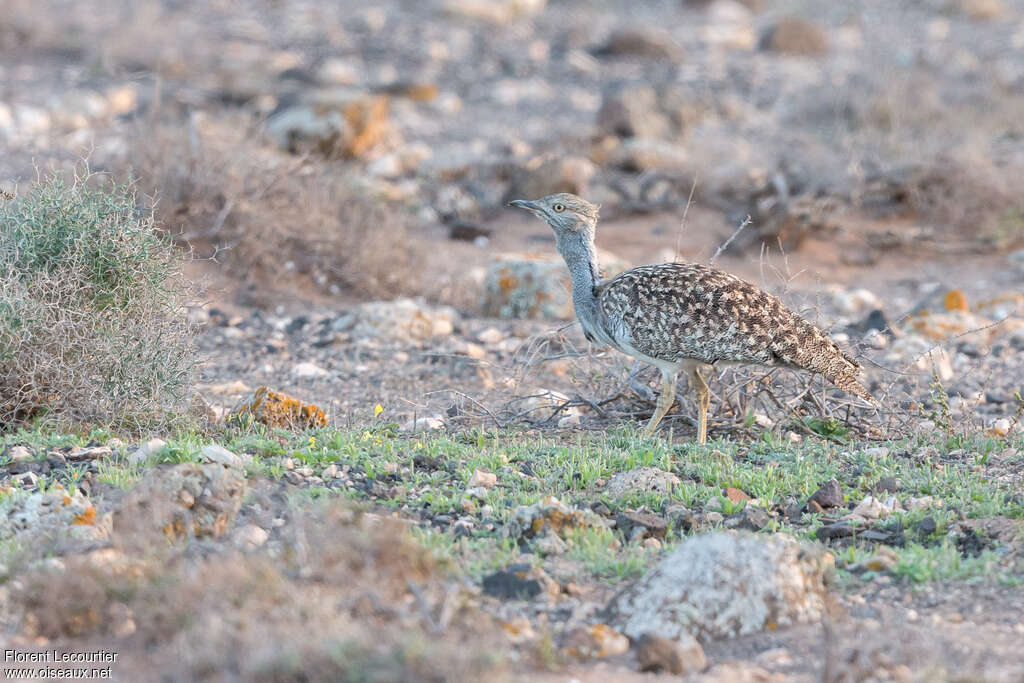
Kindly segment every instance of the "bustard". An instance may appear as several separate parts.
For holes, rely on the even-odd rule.
[[[840,389],[877,404],[859,380],[860,366],[819,329],[786,307],[775,297],[742,280],[713,267],[692,263],[668,263],[636,267],[602,282],[594,240],[599,207],[572,194],[560,193],[532,201],[514,200],[509,205],[526,209],[548,223],[554,231],[557,249],[563,257],[571,276],[574,308],[588,341],[612,347],[660,369],[663,381],[656,408],[644,431],[650,437],[673,403],[677,374],[685,369],[698,398],[698,443],[706,443],[709,393],[704,374],[716,363],[731,362],[789,366],[819,373]]]

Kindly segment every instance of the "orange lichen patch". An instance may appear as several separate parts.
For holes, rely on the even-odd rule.
[[[385,137],[390,128],[388,119],[390,106],[388,97],[380,96],[352,102],[343,111],[344,118],[354,132],[354,136],[351,140],[346,151],[349,157],[360,157],[368,150],[373,147]]]
[[[582,626],[576,629],[569,635],[566,646],[566,653],[581,659],[600,658],[623,654],[629,649],[629,640],[625,636],[606,624],[601,623],[587,626]]]
[[[536,638],[536,634],[529,620],[521,617],[507,622],[502,622],[502,628],[506,634],[513,643],[521,643]]]
[[[509,275],[499,278],[499,284],[503,291],[511,291],[517,289],[519,285],[519,278]]]
[[[965,312],[969,311],[967,299],[962,290],[955,289],[947,292],[944,298],[944,306],[947,311],[960,311]]]
[[[289,428],[313,428],[327,426],[326,413],[318,406],[306,403],[284,394],[273,391],[264,385],[255,390],[250,398],[234,409],[229,417],[235,419],[251,416],[254,420],[271,427]]]
[[[921,313],[908,319],[908,327],[918,334],[932,341],[942,341],[951,337],[978,343],[987,343],[997,336],[1012,331],[1011,321],[1006,321],[997,325],[987,318],[961,311],[931,314]]]
[[[74,525],[94,525],[96,521],[96,512],[95,507],[89,507],[82,513],[74,517],[73,522]]]
[[[66,506],[70,505],[72,501],[71,497],[65,494],[62,499],[62,503],[65,507]]]

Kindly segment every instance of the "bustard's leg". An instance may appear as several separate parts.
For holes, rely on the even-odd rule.
[[[700,365],[694,364],[689,367],[690,382],[697,394],[698,400],[698,444],[702,445],[706,443],[707,433],[707,417],[709,405],[709,389],[700,371]]]
[[[655,412],[650,419],[643,432],[644,437],[648,437],[652,436],[661,420],[671,407],[674,401],[675,395],[676,372],[668,372],[662,369],[662,388],[657,400]]]

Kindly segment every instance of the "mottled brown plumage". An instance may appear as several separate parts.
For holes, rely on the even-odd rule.
[[[690,359],[713,365],[721,361],[785,366],[819,372],[838,387],[869,401],[874,400],[857,379],[861,367],[822,331],[795,313],[785,308],[776,297],[736,277],[715,268],[693,263],[667,263],[637,267],[598,284],[594,289],[602,314],[613,329],[623,327],[632,348],[649,357],[676,362]]]
[[[562,193],[534,201],[517,200],[511,204],[528,209],[548,222],[555,232],[557,249],[563,255],[572,277],[574,306],[588,340],[610,346],[654,365],[662,371],[662,391],[647,430],[651,434],[672,404],[676,375],[685,369],[699,397],[698,441],[706,440],[706,418],[709,396],[702,372],[721,362],[788,366],[820,373],[839,388],[875,404],[874,400],[858,379],[861,367],[822,331],[784,306],[777,298],[736,277],[712,267],[690,263],[670,263],[637,267],[601,282],[594,239],[599,208],[574,195]]]

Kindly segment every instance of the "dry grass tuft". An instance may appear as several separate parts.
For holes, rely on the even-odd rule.
[[[183,310],[184,283],[180,271],[183,260],[180,253],[160,232],[151,213],[138,211],[131,191],[102,177],[86,175],[67,182],[56,176],[45,179],[12,199],[0,199],[0,425],[10,425],[39,416],[70,424],[105,423],[132,430],[167,421],[188,387],[193,364],[188,323]]]
[[[155,211],[169,230],[179,234],[202,256],[215,256],[232,276],[280,292],[300,283],[375,298],[388,298],[418,290],[413,251],[405,217],[385,202],[373,199],[327,162],[286,155],[261,142],[263,134],[250,123],[235,121],[210,121],[194,117],[186,125],[149,123],[134,139],[131,163],[142,187],[155,198]]]

